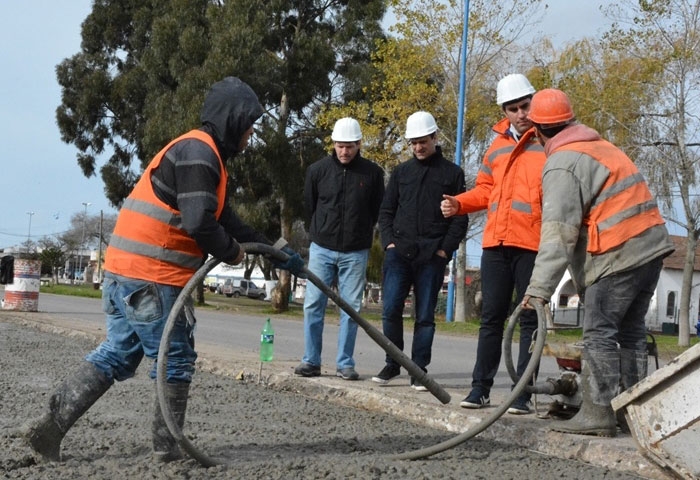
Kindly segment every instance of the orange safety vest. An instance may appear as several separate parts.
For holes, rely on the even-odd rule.
[[[648,229],[665,223],[644,178],[635,165],[621,150],[605,140],[587,142],[575,142],[564,145],[554,151],[566,151],[571,150],[588,155],[608,169],[610,173],[583,220],[588,232],[588,242],[587,251],[592,254],[601,254],[611,250]]]
[[[124,203],[119,213],[115,228],[105,255],[105,270],[119,275],[169,285],[184,286],[191,277],[202,264],[204,254],[190,235],[183,229],[179,211],[168,206],[155,195],[151,182],[151,172],[159,166],[166,152],[177,142],[187,139],[194,139],[204,142],[215,152],[220,164],[220,179],[217,189],[218,206],[215,217],[219,219],[225,205],[227,176],[224,164],[211,136],[200,130],[193,130],[172,141],[155,156]]]
[[[546,160],[543,148],[536,139],[534,129],[529,130],[523,134],[518,142],[506,132],[511,124],[506,118],[496,124],[493,129],[498,134],[486,153],[479,171],[474,188],[457,196],[460,206],[458,213],[461,215],[487,209],[487,218],[482,237],[482,248],[509,246],[538,251],[542,218],[541,210],[542,196],[542,170]]]

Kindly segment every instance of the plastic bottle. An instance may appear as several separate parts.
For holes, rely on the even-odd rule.
[[[267,319],[261,332],[260,351],[260,360],[263,362],[269,362],[273,360],[274,352],[274,331],[272,327],[270,318]]]

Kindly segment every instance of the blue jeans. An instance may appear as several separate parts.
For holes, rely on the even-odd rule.
[[[106,339],[84,358],[92,363],[110,379],[121,381],[133,377],[144,355],[152,359],[157,360],[161,337],[170,312],[182,288],[133,279],[106,272],[103,287],[103,309],[106,315]],[[194,366],[197,355],[194,350],[193,326],[188,325],[185,310],[192,309],[191,300],[180,313],[172,330],[170,347],[168,351],[167,380],[173,383],[190,383],[194,371]],[[151,378],[156,378],[156,361],[149,374]]]
[[[368,249],[349,252],[340,252],[324,248],[312,242],[310,246],[308,269],[330,287],[336,279],[339,296],[358,312],[361,310],[362,298],[366,280],[366,271],[369,253]],[[321,366],[322,339],[325,312],[328,298],[321,290],[312,283],[307,281],[304,305],[304,328],[305,352],[302,361],[317,366]],[[345,311],[341,311],[336,360],[336,368],[341,369],[356,366],[353,357],[358,325]]]
[[[434,254],[428,262],[417,264],[397,253],[396,248],[386,249],[383,266],[383,312],[382,319],[384,335],[402,351],[404,347],[403,330],[403,316],[404,304],[413,285],[415,297],[415,318],[411,357],[414,363],[424,369],[430,364],[435,325],[434,315],[439,291],[443,285],[445,270],[448,260]],[[396,367],[400,366],[387,354],[385,364]]]
[[[483,250],[481,261],[482,309],[476,359],[472,377],[472,389],[477,389],[484,395],[488,396],[498,370],[501,357],[505,323],[514,306],[520,302],[529,284],[537,252],[514,247],[494,247]],[[531,357],[529,350],[533,333],[537,326],[537,316],[535,310],[524,310],[519,317],[520,327],[520,338],[517,370],[518,376],[523,373]],[[515,299],[513,295],[515,289]]]
[[[586,289],[584,300],[585,310],[583,329],[583,342],[586,351],[618,352],[618,347],[641,352],[646,351],[646,335],[645,316],[656,287],[662,266],[662,258],[657,258],[635,269],[602,278]]]

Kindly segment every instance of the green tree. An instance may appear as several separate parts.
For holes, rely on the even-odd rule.
[[[39,240],[38,243],[42,250],[39,256],[41,263],[42,274],[47,273],[51,275],[55,283],[58,283],[58,272],[59,268],[63,267],[66,259],[66,255],[59,241],[53,238],[47,237]]]
[[[410,2],[391,0],[390,4],[396,17],[396,23],[390,29],[394,36],[380,41],[374,55],[371,76],[364,88],[365,98],[350,102],[336,101],[319,116],[319,125],[329,131],[334,121],[341,117],[352,116],[361,123],[363,131],[363,153],[389,170],[411,155],[403,134],[406,118],[416,110],[428,110],[435,116],[444,153],[449,159],[456,149],[461,39],[463,30],[464,3],[453,0],[435,3],[428,0],[414,0]],[[531,28],[541,15],[538,8],[542,2],[538,0],[513,0],[495,3],[484,0],[471,1],[466,64],[466,106],[462,136],[461,156],[468,187],[473,184],[483,156],[492,139],[491,126],[504,115],[495,103],[495,90],[498,79],[507,73],[522,69],[521,61],[510,63],[507,59],[520,59],[528,49],[517,45],[516,40]],[[464,320],[463,298],[465,246],[463,242],[458,255],[462,268],[457,269],[457,320]],[[470,216],[469,236],[479,236],[483,227],[483,215]]]
[[[585,38],[571,43],[556,51],[546,39],[535,50],[534,60],[535,66],[528,71],[533,84],[538,88],[556,87],[566,92],[575,107],[577,119],[599,131],[603,137],[618,145],[637,161],[648,152],[643,149],[638,136],[647,126],[648,105],[656,100],[660,92],[658,85],[661,70],[655,60],[638,58],[612,48],[608,42],[601,39]]]
[[[542,86],[554,86],[567,92],[572,99],[578,119],[599,131],[603,137],[621,147],[635,162],[644,173],[661,206],[667,220],[686,230],[688,247],[684,266],[679,313],[679,346],[689,346],[690,304],[693,293],[692,281],[697,243],[700,236],[700,192],[697,179],[699,171],[700,124],[698,117],[700,102],[700,3],[687,0],[622,0],[611,4],[603,10],[615,22],[610,30],[599,39],[583,39],[556,52],[546,40],[535,48],[535,75]]]
[[[215,81],[232,74],[251,84],[267,110],[248,152],[232,163],[235,204],[241,215],[271,237],[292,235],[294,221],[301,216],[300,195],[304,169],[322,150],[314,120],[318,109],[334,95],[356,96],[376,37],[382,35],[380,23],[385,11],[385,0],[305,0],[292,4],[279,0],[193,0],[155,0],[145,3],[137,1],[97,0],[82,27],[82,51],[58,65],[57,74],[62,90],[62,103],[56,113],[63,140],[78,147],[78,161],[86,177],[96,174],[98,156],[108,153],[108,160],[100,169],[108,199],[118,208],[152,156],[172,138],[198,125],[199,108],[206,90]],[[272,303],[285,310],[290,279],[282,274],[280,299]]]
[[[700,186],[697,179],[700,169],[700,32],[700,3],[692,0],[655,0],[635,1],[625,0],[608,8],[608,14],[616,19],[616,24],[606,37],[610,49],[644,65],[651,65],[658,73],[655,77],[656,95],[650,99],[642,99],[642,120],[631,133],[636,139],[636,151],[640,153],[638,161],[663,204],[667,219],[687,231],[687,247],[680,298],[679,319],[679,346],[689,346],[690,309],[692,292],[696,248],[700,237]],[[616,118],[620,122],[627,122],[626,118]],[[676,214],[676,208],[680,208],[680,214]],[[626,82],[632,78],[625,76]]]

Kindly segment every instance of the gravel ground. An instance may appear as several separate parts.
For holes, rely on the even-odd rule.
[[[624,479],[641,478],[629,474],[547,456],[518,447],[479,438],[425,460],[405,461],[391,460],[388,455],[425,447],[451,438],[452,434],[418,425],[381,413],[367,411],[326,403],[257,383],[254,372],[240,379],[199,371],[193,382],[184,433],[196,447],[211,457],[221,460],[223,465],[204,468],[190,458],[162,465],[151,461],[150,426],[156,387],[146,374],[151,364],[145,360],[134,379],[114,385],[74,426],[62,443],[62,462],[41,463],[35,459],[19,433],[23,423],[42,412],[55,386],[95,344],[82,336],[69,336],[43,332],[12,322],[0,322],[0,474],[7,479],[103,479],[126,478],[150,479],[171,478],[204,479],[426,479]]]

